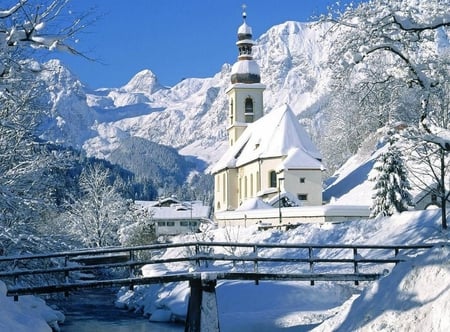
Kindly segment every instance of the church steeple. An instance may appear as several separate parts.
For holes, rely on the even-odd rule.
[[[245,10],[247,6],[243,5],[243,24],[238,28],[238,32],[237,34],[238,40],[236,43],[239,52],[238,61],[233,65],[231,79],[231,83],[244,83],[249,84],[256,83],[260,83],[261,79],[260,76],[260,72],[258,64],[253,60],[252,52],[252,48],[255,43],[252,39],[252,28],[246,23],[247,14]]]
[[[238,29],[237,35],[238,39],[236,43],[239,53],[237,62],[233,65],[231,73],[231,85],[227,92],[229,99],[228,133],[230,147],[234,144],[244,131],[249,123],[256,121],[263,116],[263,92],[266,86],[261,84],[260,69],[258,64],[253,58],[252,49],[255,44],[252,38],[252,29],[247,23],[246,5],[243,5],[243,23]]]

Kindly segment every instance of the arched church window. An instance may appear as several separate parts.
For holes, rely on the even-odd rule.
[[[252,98],[248,97],[247,97],[245,101],[245,121],[246,123],[250,123],[253,122],[254,118],[254,107]]]
[[[245,176],[244,179],[244,198],[247,199],[248,197],[248,187],[247,176]]]
[[[261,190],[261,183],[260,174],[258,170],[256,173],[256,190],[257,192]]]
[[[227,189],[226,184],[226,178],[224,173],[222,179],[223,184],[222,189],[223,187],[222,192],[222,200],[225,201],[226,197],[226,193]]]
[[[269,177],[270,175],[270,187],[275,188],[277,187],[277,176],[275,171],[271,171]]]
[[[239,178],[238,190],[239,194],[239,199],[242,200],[242,178]]]

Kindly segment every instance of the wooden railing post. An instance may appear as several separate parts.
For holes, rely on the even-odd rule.
[[[259,272],[259,267],[257,257],[258,259],[258,247],[256,245],[253,247],[254,259],[255,257],[254,264],[254,272],[257,273]],[[259,285],[259,280],[257,279],[255,279],[255,285]]]
[[[188,309],[185,328],[185,332],[200,332],[201,313],[202,291],[202,283],[201,279],[193,279],[189,281],[190,289],[190,295],[188,305]]]
[[[309,268],[310,273],[313,274],[314,272],[313,252],[313,249],[314,248],[310,247],[308,249]],[[311,286],[314,286],[315,282],[314,280],[311,280],[310,283]]]
[[[359,273],[358,262],[357,263],[358,256],[357,249],[355,246],[353,249],[354,271],[354,273],[355,275]],[[359,281],[357,280],[354,281],[355,285],[359,285]]]
[[[394,250],[394,254],[395,258],[398,256],[399,252],[399,248],[395,248]],[[398,263],[399,262],[395,262],[395,267]]]
[[[13,285],[16,286],[18,278],[18,277],[16,274],[13,278]],[[13,263],[13,270],[15,270],[17,266],[17,259],[15,259]],[[16,295],[14,295],[14,302],[17,302],[19,299],[20,298]]]
[[[215,288],[217,283],[216,279],[210,279],[208,275],[205,279],[203,276],[199,278],[189,280],[190,290],[190,296],[188,304],[188,309],[185,327],[185,332],[200,332],[204,331],[213,332],[219,332],[219,326],[216,293]]]
[[[199,255],[199,245],[197,242],[195,245],[195,249],[196,263],[196,267],[199,268],[200,266],[200,261],[198,257]]]
[[[129,278],[134,278],[135,276],[135,266],[134,264],[130,264],[129,267]],[[135,251],[131,250],[129,252],[129,259],[130,263],[133,263],[135,257],[134,252]],[[134,287],[133,283],[130,283],[129,288],[129,290],[133,290],[134,288]]]
[[[69,271],[66,270],[64,273],[64,279],[66,284],[70,283],[69,282]],[[65,255],[64,260],[64,267],[66,268],[68,267],[68,263],[69,259],[68,255]],[[65,291],[64,294],[65,297],[67,297],[69,296],[69,292],[67,291]]]

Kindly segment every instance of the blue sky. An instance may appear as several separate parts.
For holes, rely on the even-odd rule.
[[[58,54],[51,55],[62,59],[64,64],[90,88],[108,87],[119,87],[125,84],[138,72],[144,69],[150,69],[156,74],[161,84],[171,86],[187,77],[209,77],[220,71],[222,64],[236,62],[237,50],[235,46],[237,28],[242,22],[242,3],[247,5],[248,24],[253,27],[254,40],[274,25],[290,20],[301,21],[310,21],[312,16],[327,12],[326,8],[336,0],[188,0],[133,0],[129,1],[103,0],[73,0],[70,6],[74,11],[83,12],[92,11],[91,18],[98,17],[95,22],[80,33],[77,48],[89,57],[97,59],[97,62],[91,62],[80,57]]]

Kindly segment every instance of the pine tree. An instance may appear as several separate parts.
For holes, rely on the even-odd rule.
[[[382,216],[390,216],[397,212],[406,211],[411,204],[412,199],[409,191],[411,188],[407,176],[407,171],[402,158],[402,154],[398,147],[394,136],[388,137],[388,144],[386,152],[382,153],[377,160],[374,167],[376,174],[371,180],[375,182],[374,190],[373,203],[371,210],[371,217]]]

